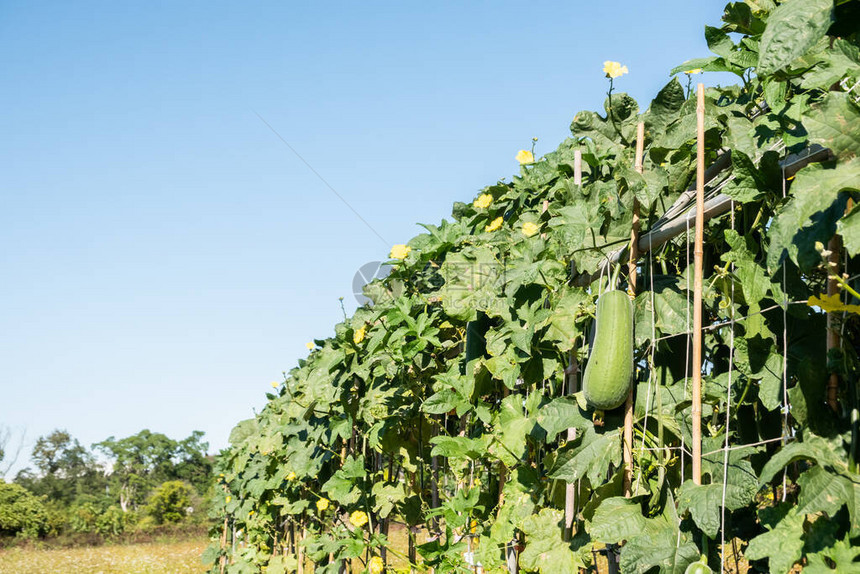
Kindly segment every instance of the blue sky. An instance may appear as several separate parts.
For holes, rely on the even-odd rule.
[[[86,444],[148,428],[180,439],[196,429],[205,431],[213,450],[224,447],[231,427],[263,406],[267,389],[304,354],[307,340],[329,336],[341,315],[338,296],[353,310],[352,277],[363,263],[385,258],[392,243],[403,243],[421,231],[415,224],[450,217],[452,202],[471,200],[480,188],[518,171],[514,155],[538,136],[537,155],[553,150],[565,136],[576,111],[601,108],[607,86],[601,70],[604,59],[619,60],[631,70],[615,84],[646,107],[675,64],[706,54],[704,24],[718,25],[725,1],[684,0],[571,2],[376,2],[366,3],[326,2],[4,2],[0,8],[0,256],[4,276],[0,286],[0,424],[26,434],[25,452],[39,436],[61,427]],[[263,117],[376,230],[371,232],[257,116]],[[727,80],[706,74],[708,83]]]

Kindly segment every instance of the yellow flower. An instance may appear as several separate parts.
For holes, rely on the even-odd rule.
[[[525,222],[522,227],[521,231],[523,235],[527,237],[531,237],[538,233],[539,229],[538,225],[532,222]]]
[[[232,499],[232,497],[231,496],[227,496],[225,499],[225,503],[230,503]]]
[[[366,513],[360,510],[356,510],[350,514],[349,519],[350,523],[357,528],[363,527],[368,521],[368,517]]]
[[[476,534],[477,526],[478,524],[476,520],[472,520],[470,526],[470,532],[474,534],[475,532]]]
[[[516,160],[522,165],[534,163],[534,157],[532,152],[527,150],[520,150],[516,155]]]
[[[319,512],[322,512],[329,508],[329,503],[330,503],[328,499],[324,498],[320,498],[316,503],[316,507]]]
[[[687,70],[683,72],[688,75],[692,75],[699,74],[703,72],[703,68],[694,68],[696,69]]]
[[[489,194],[481,194],[473,203],[473,207],[483,209],[488,207],[492,202],[493,197]]]
[[[296,480],[297,476],[295,473],[296,472],[291,472],[287,475],[286,480],[288,481],[292,481]]]
[[[273,381],[272,380],[271,385],[273,388],[277,388],[279,387],[279,383],[277,381]]]
[[[389,258],[401,260],[405,259],[411,250],[411,247],[403,244],[399,244],[393,246],[390,252]]]
[[[830,295],[822,294],[820,295],[810,297],[807,302],[808,306],[816,306],[822,309],[823,311],[832,313],[845,311],[860,314],[860,305],[846,304],[841,301],[839,294]]]
[[[252,510],[250,511],[249,512],[249,516],[252,516],[254,513],[254,511]]]
[[[493,232],[501,228],[503,221],[503,217],[501,216],[496,218],[489,224],[485,228],[485,232]]]
[[[476,477],[473,482],[473,484],[475,487],[479,487],[483,484],[482,483],[481,479]]]
[[[369,563],[369,572],[372,574],[381,574],[384,569],[384,563],[381,557],[377,556],[373,556]]]
[[[305,345],[308,350],[312,350],[314,349],[316,345],[312,342],[309,342]]]
[[[619,62],[609,61],[605,61],[604,64],[603,70],[607,77],[612,78],[617,78],[629,72],[626,66],[622,66]]]
[[[366,333],[366,325],[364,325],[354,332],[353,339],[354,343],[357,344],[361,343],[365,339]]]

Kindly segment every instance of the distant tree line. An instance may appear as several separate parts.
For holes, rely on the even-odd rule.
[[[163,434],[144,430],[129,437],[118,439],[112,436],[87,448],[64,430],[56,430],[37,439],[30,458],[32,465],[18,472],[12,482],[6,482],[0,473],[0,537],[42,537],[78,533],[89,533],[109,537],[132,531],[154,530],[163,524],[205,522],[207,493],[212,486],[212,458],[207,455],[208,443],[203,440],[204,433],[196,430],[183,440],[174,440]],[[0,462],[0,471],[10,434],[0,434]]]

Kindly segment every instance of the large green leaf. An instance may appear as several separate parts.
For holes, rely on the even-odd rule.
[[[860,251],[860,207],[856,207],[846,216],[837,222],[837,229],[843,240],[843,244],[847,252],[852,256],[857,255]]]
[[[732,178],[725,186],[724,193],[736,201],[742,203],[753,201],[760,198],[767,187],[766,183],[751,159],[743,151],[733,150],[731,155],[732,167]]]
[[[565,449],[560,452],[549,472],[550,478],[573,482],[584,477],[588,477],[592,484],[600,484],[611,466],[621,464],[621,454],[620,431],[616,430],[600,433],[595,432],[592,428],[588,428],[581,438],[577,440],[574,447]]]
[[[732,483],[733,473],[729,473],[729,479],[724,486],[722,482],[702,485],[696,485],[690,480],[684,482],[678,493],[678,501],[679,511],[688,510],[697,526],[707,535],[712,538],[717,537],[721,524],[721,515],[723,503],[728,510],[737,510],[746,506],[753,500],[757,490],[754,475],[750,466],[749,475],[752,479],[751,488],[749,480],[738,484]]]
[[[770,229],[770,245],[768,255],[768,266],[772,271],[778,268],[787,255],[803,269],[817,265],[820,258],[813,244],[818,240],[826,244],[835,231],[837,220],[842,216],[843,206],[836,206],[835,213],[827,212],[833,206],[842,190],[860,190],[860,158],[855,157],[845,162],[810,165],[799,172],[791,187],[792,198],[782,209],[772,222]]]
[[[645,116],[645,121],[649,128],[661,130],[675,119],[676,115],[680,110],[685,100],[684,90],[677,78],[673,77],[658,93],[656,97],[652,101],[649,109]]]
[[[783,69],[817,43],[826,33],[832,21],[833,0],[786,0],[771,13],[761,39],[759,58],[756,72],[761,77]]]
[[[860,155],[860,110],[849,94],[842,92],[828,92],[824,99],[804,117],[804,125],[809,133],[810,140],[830,149],[840,161],[844,161],[853,159]]]
[[[530,516],[523,521],[521,528],[526,538],[526,547],[519,557],[519,564],[527,570],[547,574],[575,573],[586,566],[579,554],[572,551],[569,544],[562,540],[562,528],[564,512],[544,507],[538,514]]]
[[[609,543],[618,543],[624,540],[629,540],[640,534],[647,524],[647,520],[642,514],[641,506],[638,502],[622,497],[612,497],[604,500],[596,510],[593,518],[588,526],[588,530],[595,541]]]
[[[801,557],[804,544],[803,531],[804,515],[798,513],[797,508],[793,507],[768,531],[751,539],[745,553],[746,558],[753,560],[769,559],[769,572],[776,574],[786,574]]]

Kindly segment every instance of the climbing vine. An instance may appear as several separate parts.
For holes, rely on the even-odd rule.
[[[472,202],[454,204],[453,216],[391,251],[392,274],[367,286],[370,303],[345,320],[278,384],[260,415],[237,424],[218,463],[221,475],[214,511],[220,521],[205,556],[213,572],[277,574],[313,564],[316,572],[336,574],[346,564],[377,574],[394,564],[419,571],[468,572],[479,562],[486,573],[508,571],[512,554],[520,571],[547,574],[595,569],[617,558],[622,572],[680,572],[702,558],[713,570],[787,572],[798,562],[809,572],[860,570],[860,491],[858,423],[860,216],[853,203],[860,198],[860,37],[860,1],[749,0],[727,4],[721,25],[704,30],[711,56],[685,62],[671,72],[685,78],[712,71],[733,72],[740,83],[706,90],[705,156],[718,174],[709,181],[709,198],[729,203],[706,223],[704,251],[702,485],[689,478],[692,410],[690,390],[691,231],[684,227],[639,254],[635,311],[633,481],[629,497],[624,495],[622,453],[623,407],[595,417],[580,393],[568,395],[565,379],[586,363],[597,295],[610,287],[627,288],[627,265],[619,269],[630,234],[635,200],[643,238],[687,217],[686,194],[696,175],[696,101],[675,76],[644,110],[624,92],[621,64],[606,62],[611,89],[602,112],[580,111],[571,122],[571,136],[543,158],[521,151],[519,176],[485,187]],[[645,123],[643,172],[634,169],[636,128]],[[569,532],[563,527],[568,484],[575,485],[575,516]],[[394,525],[405,525],[409,545],[391,544]],[[828,345],[827,331],[838,332],[838,345]]]

